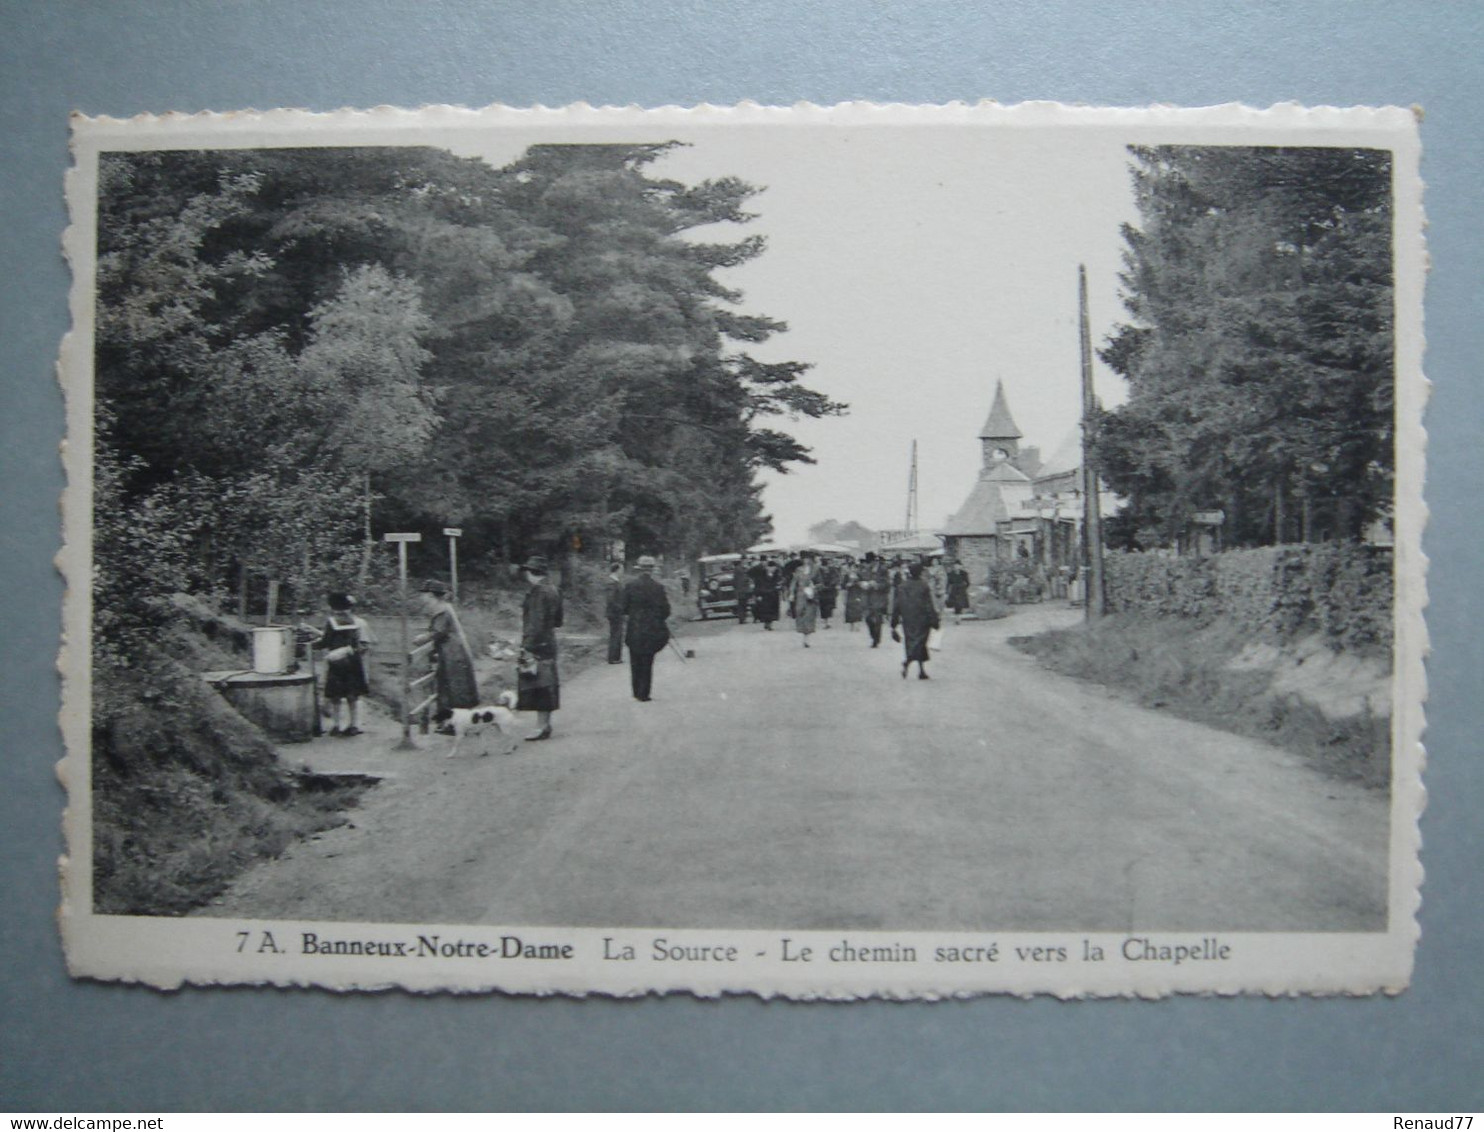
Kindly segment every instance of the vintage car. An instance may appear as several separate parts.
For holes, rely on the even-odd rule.
[[[743,555],[736,553],[702,556],[698,561],[697,600],[700,618],[704,620],[714,616],[723,617],[738,617],[740,613],[737,592],[736,577]]]

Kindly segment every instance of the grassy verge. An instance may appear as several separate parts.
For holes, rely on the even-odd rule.
[[[1222,625],[1197,628],[1177,619],[1116,615],[1093,626],[1051,631],[1037,636],[1011,639],[1013,644],[1055,671],[1128,691],[1146,706],[1167,710],[1175,715],[1268,742],[1298,754],[1327,774],[1376,788],[1386,787],[1390,778],[1390,720],[1370,713],[1330,719],[1319,708],[1295,695],[1274,693],[1271,671],[1231,668],[1231,663],[1250,642],[1250,635]]]

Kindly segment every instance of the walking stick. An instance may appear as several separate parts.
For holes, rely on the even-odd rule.
[[[682,661],[686,661],[694,656],[694,650],[682,650],[677,643],[677,634],[672,626],[666,625],[669,631],[668,644],[676,653]]]

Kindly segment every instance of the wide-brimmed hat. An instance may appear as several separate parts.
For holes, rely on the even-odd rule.
[[[646,555],[642,555],[635,561],[635,568],[644,571],[652,571],[657,568],[657,561],[654,556]]]
[[[451,591],[449,584],[438,578],[430,578],[424,581],[420,588],[421,592],[433,594],[439,596],[447,596]]]
[[[539,555],[532,555],[527,560],[520,568],[525,571],[544,575],[549,573],[550,568],[547,559]]]

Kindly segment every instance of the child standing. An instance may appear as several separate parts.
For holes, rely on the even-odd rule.
[[[335,737],[361,736],[359,698],[370,691],[363,658],[374,642],[367,622],[353,613],[355,599],[347,593],[332,593],[326,596],[330,612],[317,644],[326,654],[325,698],[333,705],[333,727],[330,734]]]

